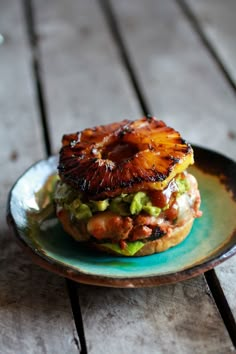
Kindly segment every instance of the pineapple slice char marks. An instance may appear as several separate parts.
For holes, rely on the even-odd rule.
[[[62,147],[60,151],[59,174],[62,181],[81,192],[84,192],[90,199],[103,199],[120,195],[122,193],[133,193],[142,190],[162,190],[167,186],[171,179],[186,169],[189,165],[194,163],[193,155],[193,151],[189,143],[182,139],[179,133],[172,128],[168,127],[163,121],[158,120],[154,117],[144,117],[135,121],[124,120],[118,123],[113,123],[84,130],[74,134],[64,135],[62,141]]]

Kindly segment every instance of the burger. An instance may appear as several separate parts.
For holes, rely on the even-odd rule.
[[[164,251],[178,244],[185,239],[190,232],[195,218],[201,217],[200,204],[201,200],[197,182],[195,177],[185,170],[194,163],[193,150],[190,144],[183,140],[179,133],[154,117],[144,117],[135,121],[125,120],[111,124],[98,126],[71,134],[64,135],[60,152],[58,170],[59,180],[57,184],[54,197],[57,215],[65,231],[77,241],[83,243],[100,251],[125,256],[142,256]]]

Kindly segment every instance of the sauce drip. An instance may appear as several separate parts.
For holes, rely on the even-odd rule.
[[[167,187],[163,190],[152,190],[149,196],[153,205],[159,207],[159,208],[163,208],[170,203],[171,198],[172,194],[178,191],[178,187],[174,179],[172,179],[169,183]]]

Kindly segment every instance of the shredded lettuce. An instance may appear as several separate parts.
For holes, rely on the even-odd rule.
[[[136,254],[144,245],[144,243],[140,241],[136,241],[134,242],[128,242],[126,243],[126,247],[123,249],[120,248],[119,244],[107,243],[100,244],[102,245],[102,246],[118,253],[122,255],[128,256],[132,256]]]

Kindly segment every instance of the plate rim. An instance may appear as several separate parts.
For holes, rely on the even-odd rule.
[[[47,158],[39,160],[34,163],[21,174],[13,185],[9,193],[7,203],[7,210],[6,217],[11,233],[24,251],[32,260],[36,264],[49,271],[61,276],[83,284],[120,288],[127,288],[150,287],[163,285],[180,282],[197,276],[206,272],[236,254],[236,243],[235,243],[227,248],[222,248],[220,253],[205,261],[183,269],[176,272],[156,275],[146,275],[134,277],[121,277],[115,278],[111,276],[94,274],[87,273],[63,263],[49,256],[44,255],[43,253],[26,242],[21,236],[11,211],[11,203],[13,192],[18,182],[24,177],[26,173],[40,163],[44,162],[45,163],[57,159],[59,155],[52,155]],[[236,166],[236,162],[230,158],[218,152],[195,144],[191,144],[194,150],[206,151],[219,157]],[[230,238],[234,237],[236,234],[236,230],[234,230]]]

